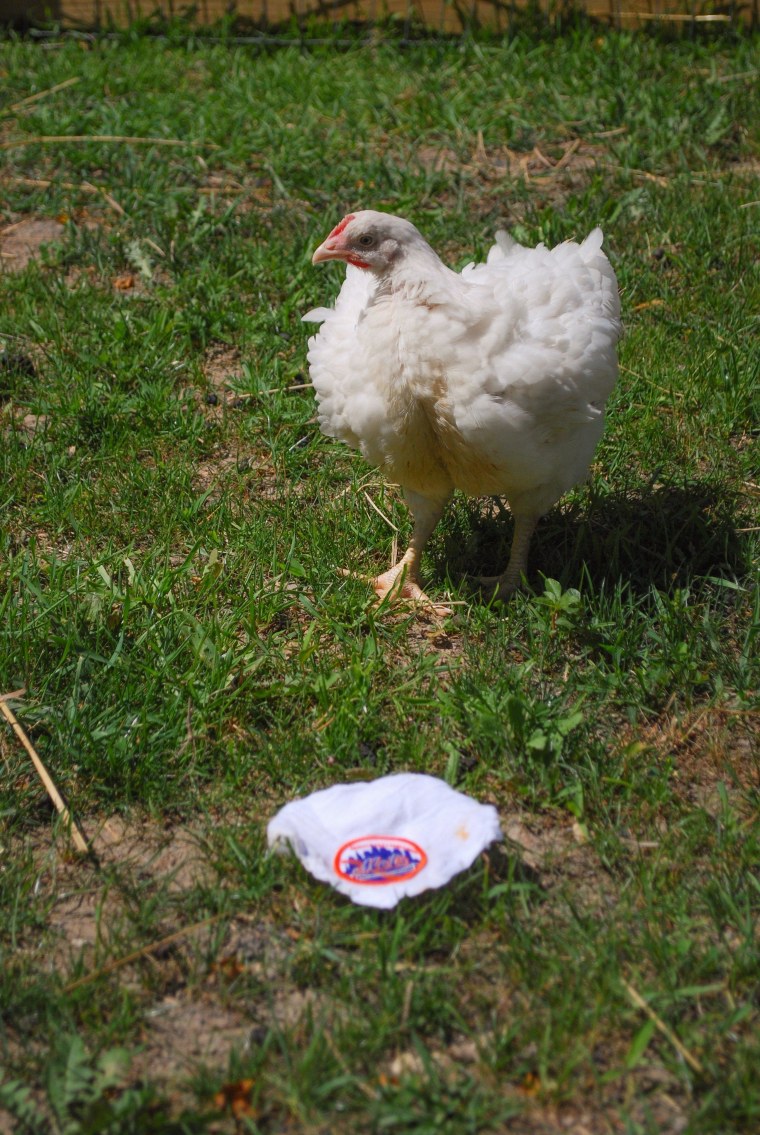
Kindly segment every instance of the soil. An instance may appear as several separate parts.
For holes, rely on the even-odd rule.
[[[50,218],[40,218],[26,217],[0,230],[0,271],[13,272],[21,272],[31,261],[42,259],[45,246],[62,242],[66,226],[60,221]]]

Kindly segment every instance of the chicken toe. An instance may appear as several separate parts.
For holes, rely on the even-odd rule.
[[[435,603],[423,590],[415,578],[409,578],[408,565],[401,562],[379,576],[371,577],[346,569],[338,569],[340,575],[361,580],[370,584],[378,598],[378,605],[387,600],[389,604],[406,600],[418,605],[427,612],[439,617],[446,617],[453,614],[452,609],[446,605]]]
[[[371,580],[371,584],[379,600],[393,602],[397,600],[409,600],[424,607],[437,616],[446,617],[453,613],[451,608],[435,602],[429,598],[409,569],[409,564],[402,559],[399,563],[384,573]]]

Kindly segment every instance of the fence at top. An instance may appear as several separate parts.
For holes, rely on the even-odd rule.
[[[506,32],[527,8],[551,21],[573,12],[581,12],[598,21],[616,27],[640,27],[653,24],[679,26],[758,24],[758,0],[193,0],[14,0],[0,0],[0,20],[51,20],[65,28],[88,30],[128,25],[139,19],[183,17],[200,26],[212,25],[224,19],[237,19],[241,25],[264,30],[295,24],[303,26],[314,20],[338,25],[347,21],[369,25],[390,18],[409,30],[422,28],[452,35],[472,26]]]

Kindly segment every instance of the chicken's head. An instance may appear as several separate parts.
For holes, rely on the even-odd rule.
[[[381,276],[389,271],[412,247],[426,244],[417,229],[409,222],[400,217],[371,210],[365,210],[345,216],[313,254],[312,263],[316,264],[321,262],[339,259],[360,268],[370,270]]]

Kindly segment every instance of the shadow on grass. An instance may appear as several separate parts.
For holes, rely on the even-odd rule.
[[[523,861],[517,849],[510,844],[499,842],[488,847],[470,867],[456,875],[445,885],[401,902],[395,909],[414,925],[424,928],[437,948],[445,950],[451,948],[452,943],[444,943],[441,937],[443,920],[448,917],[473,930],[482,924],[490,915],[494,902],[499,899],[509,905],[540,905],[547,900],[547,889],[538,870]],[[384,917],[393,918],[389,911]]]
[[[639,594],[654,588],[666,592],[689,585],[695,578],[711,577],[732,580],[746,572],[749,566],[739,533],[738,509],[736,495],[696,480],[680,485],[641,486],[619,494],[593,490],[586,499],[551,511],[539,524],[531,546],[530,583],[539,584],[539,574],[559,580],[565,588],[578,586],[585,574],[596,585],[620,581]],[[464,530],[462,513],[445,541],[444,555],[435,566],[453,578],[466,574],[494,574],[505,568],[514,527],[506,509],[501,513],[492,500],[468,501],[467,515],[468,530]]]

